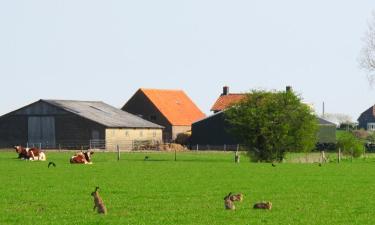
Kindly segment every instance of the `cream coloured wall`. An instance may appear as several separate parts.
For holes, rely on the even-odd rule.
[[[117,145],[119,145],[120,149],[123,150],[131,150],[135,141],[144,140],[149,140],[155,142],[162,142],[162,129],[151,129],[153,128],[148,129],[134,128],[136,129],[128,128],[107,128],[105,132],[105,134],[106,146],[107,150],[115,150]]]

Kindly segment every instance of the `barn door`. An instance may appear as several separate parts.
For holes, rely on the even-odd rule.
[[[48,116],[44,116],[40,117],[29,117],[28,120],[28,141],[30,145],[34,144],[35,145],[41,143],[43,148],[54,148],[55,146],[55,122],[54,117]]]

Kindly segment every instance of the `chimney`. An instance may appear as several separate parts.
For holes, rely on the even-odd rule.
[[[229,87],[228,86],[224,86],[223,88],[223,92],[222,95],[228,95],[229,93]]]
[[[292,87],[290,86],[286,86],[286,92],[291,92],[292,91]]]

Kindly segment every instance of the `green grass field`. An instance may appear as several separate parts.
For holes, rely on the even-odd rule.
[[[47,153],[47,162],[34,162],[18,160],[15,152],[0,152],[0,224],[175,224],[278,224],[282,225],[293,224],[323,224],[327,225],[364,224],[375,224],[374,208],[375,204],[375,160],[371,158],[366,160],[360,159],[353,162],[329,163],[320,167],[316,164],[303,164],[283,163],[273,167],[269,164],[249,163],[243,157],[240,164],[233,164],[233,153],[178,153],[176,163],[173,153],[147,153],[150,157],[149,161],[143,160],[146,153],[123,153],[118,163],[115,153],[97,153],[93,155],[94,165],[69,165],[70,153]],[[243,203],[237,203],[235,211],[224,211],[223,197],[230,191],[244,193],[245,197]],[[90,194],[97,185],[101,188],[100,193],[108,209],[107,216],[99,215],[93,211],[93,200]],[[253,203],[267,199],[273,203],[272,211],[252,210]],[[47,168],[48,161],[55,161],[57,168]]]

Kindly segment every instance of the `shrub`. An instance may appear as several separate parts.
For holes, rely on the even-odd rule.
[[[346,132],[344,133],[338,137],[337,143],[337,147],[342,149],[343,153],[348,155],[352,154],[354,158],[360,157],[363,153],[363,143],[353,134],[349,132]]]

